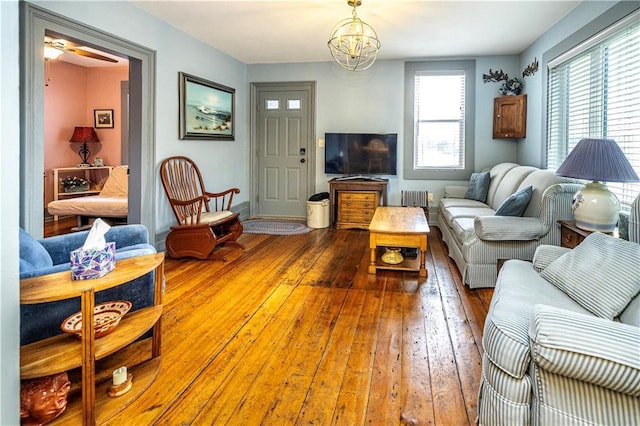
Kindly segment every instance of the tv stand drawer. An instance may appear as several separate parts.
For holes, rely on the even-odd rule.
[[[379,193],[376,191],[340,191],[338,197],[338,214],[336,226],[338,229],[355,228],[367,229],[372,218],[379,203]]]

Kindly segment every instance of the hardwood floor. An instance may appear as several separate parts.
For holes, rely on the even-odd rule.
[[[476,417],[476,400],[481,370],[481,336],[492,289],[471,290],[461,285],[459,272],[446,254],[438,229],[431,227],[427,260],[428,280],[419,283],[417,273],[379,271],[377,276],[368,275],[368,235],[367,231],[320,229],[298,236],[243,235],[240,240],[247,250],[229,250],[228,262],[167,259],[163,322],[162,366],[157,379],[142,397],[124,409],[108,424],[159,425],[259,424],[374,425],[418,424],[457,425],[473,424]]]

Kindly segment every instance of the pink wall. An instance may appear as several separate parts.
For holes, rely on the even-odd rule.
[[[72,167],[81,162],[78,152],[80,145],[68,143],[75,126],[94,126],[94,109],[114,109],[114,129],[95,129],[101,143],[89,145],[90,152],[89,161],[92,164],[95,157],[103,158],[105,165],[116,165],[120,163],[121,154],[120,141],[121,124],[120,113],[120,82],[128,79],[128,67],[108,68],[87,68],[59,61],[51,61],[48,84],[45,88],[44,133],[45,151],[45,207],[53,198],[53,168]]]

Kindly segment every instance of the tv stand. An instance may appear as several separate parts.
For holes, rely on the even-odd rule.
[[[388,180],[380,178],[369,178],[362,176],[350,176],[346,178],[335,178],[329,181],[330,206],[330,221],[332,226],[338,229],[348,229],[352,228],[367,229],[372,218],[376,208],[380,205],[387,206],[387,190]]]

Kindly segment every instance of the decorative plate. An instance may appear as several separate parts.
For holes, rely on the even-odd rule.
[[[131,309],[132,305],[129,301],[120,300],[102,303],[94,307],[95,339],[105,336],[115,329],[124,315]],[[61,325],[62,331],[69,333],[75,334],[80,338],[82,334],[82,313],[78,312],[65,319]]]

